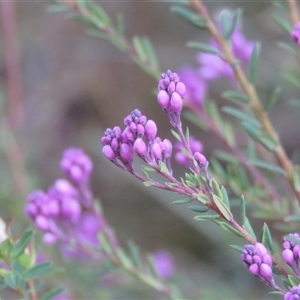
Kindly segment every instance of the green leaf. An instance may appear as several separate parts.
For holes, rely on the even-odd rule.
[[[143,37],[143,44],[147,57],[147,58],[150,63],[152,68],[154,69],[158,69],[159,67],[158,60],[152,44],[149,38],[147,37]]]
[[[270,230],[269,229],[266,223],[264,223],[261,233],[260,238],[261,243],[265,245],[268,248],[272,255],[274,255],[275,251],[275,249],[273,241]]]
[[[197,215],[199,216],[195,216],[193,219],[197,221],[200,221],[211,220],[219,218],[219,216],[217,215]]]
[[[214,192],[221,200],[222,202],[223,200],[223,195],[219,186],[215,179],[212,179],[211,182],[211,184],[213,188]]]
[[[181,137],[180,136],[177,132],[172,129],[171,130],[171,131],[174,137],[179,141],[181,141]]]
[[[231,247],[234,249],[235,249],[241,253],[243,252],[243,247],[241,247],[237,245],[228,245]]]
[[[117,14],[116,23],[116,27],[118,35],[121,36],[124,34],[124,15],[120,13]]]
[[[300,89],[300,80],[294,75],[290,73],[285,73],[283,76],[283,78],[293,85],[299,89]]]
[[[286,222],[293,222],[300,223],[300,215],[294,214],[295,215],[290,215],[285,217],[284,220]]]
[[[256,234],[255,233],[250,223],[248,218],[246,217],[245,216],[244,226],[250,235],[256,240],[257,240]]]
[[[249,115],[249,113],[246,113],[242,111],[239,109],[229,106],[223,106],[221,110],[226,113],[235,117],[249,124],[251,124],[254,126],[259,127],[260,125],[260,124],[256,119],[254,116]]]
[[[222,131],[223,129],[223,121],[221,116],[220,115],[219,110],[215,102],[214,102],[210,100],[205,103],[205,110],[206,114],[210,117],[218,128]]]
[[[300,165],[295,165],[293,169],[292,177],[293,179],[293,186],[296,191],[300,191]]]
[[[110,36],[107,35],[107,33],[100,31],[98,30],[100,29],[89,29],[86,31],[88,35],[92,36],[105,40],[110,40]]]
[[[147,60],[147,56],[144,48],[143,43],[140,37],[136,36],[133,36],[132,40],[134,48],[137,53],[138,57],[139,57],[140,61],[145,62]]]
[[[101,249],[107,254],[108,254],[112,253],[112,249],[113,250],[111,245],[105,233],[103,232],[99,234],[98,237],[99,243],[100,241]]]
[[[70,9],[70,7],[66,5],[62,4],[52,4],[54,5],[49,5],[47,8],[47,12],[50,13],[64,13],[69,11]]]
[[[215,156],[219,159],[230,164],[236,164],[238,161],[236,157],[230,153],[228,153],[224,151],[220,150],[216,150],[214,153]]]
[[[270,110],[276,103],[278,100],[282,90],[281,87],[278,86],[273,92],[269,100],[266,104],[264,108],[265,113],[266,112]]]
[[[181,6],[179,6],[175,5],[171,7],[171,11],[177,16],[190,24],[196,27],[201,29],[205,29],[207,26],[207,21],[205,18],[198,14],[188,9]]]
[[[224,186],[221,187],[222,197],[223,201],[226,206],[230,211],[230,204],[227,192],[225,188],[224,187]]]
[[[257,42],[254,47],[252,52],[250,61],[249,66],[249,80],[251,84],[255,84],[255,83],[257,76],[258,61],[260,52],[261,46],[259,42]]]
[[[221,96],[226,99],[235,102],[233,103],[238,103],[249,104],[250,100],[249,97],[239,92],[230,90],[222,93]]]
[[[154,185],[155,184],[151,181],[147,181],[143,182],[143,184],[145,187],[149,187]]]
[[[188,208],[193,211],[195,212],[199,212],[202,213],[207,212],[209,208],[207,206],[193,205],[191,206],[188,207]]]
[[[241,217],[241,225],[243,226],[245,225],[246,215],[246,206],[244,197],[242,194],[241,199],[241,207],[240,205],[241,211],[240,209]]]
[[[288,275],[288,279],[291,285],[291,286],[295,286],[299,285],[299,279],[298,279],[292,275]]]
[[[280,46],[280,47],[285,49],[289,51],[294,55],[297,55],[297,50],[289,44],[282,42],[278,42],[278,46]]]
[[[212,195],[213,200],[215,204],[224,218],[229,221],[232,219],[232,214],[229,209],[219,197],[215,195]]]
[[[235,234],[238,238],[239,237],[243,238],[244,236],[243,234],[233,227],[228,223],[220,220],[214,219],[216,220],[211,220],[215,223],[221,227],[228,232],[231,233]]]
[[[204,53],[220,56],[221,54],[219,50],[209,45],[199,42],[188,42],[187,45],[189,47],[197,50]]]
[[[53,299],[64,291],[65,291],[65,288],[57,288],[59,289],[52,290],[44,294],[41,298],[41,300],[49,300]]]
[[[226,10],[224,10],[221,12],[219,20],[220,20],[221,29],[223,37],[227,40],[230,39],[231,36],[235,29],[237,24],[239,21],[241,17],[242,11],[243,10],[239,9],[237,10],[236,10],[233,16]]]
[[[115,251],[118,258],[122,264],[122,265],[125,269],[129,269],[132,268],[133,264],[129,257],[126,254],[121,248],[119,248]]]
[[[23,278],[26,280],[34,278],[38,278],[43,276],[48,275],[49,272],[51,268],[52,264],[50,262],[46,262],[34,266],[25,272],[24,271]]]
[[[210,166],[210,167],[213,171],[214,174],[222,180],[225,180],[227,177],[226,173],[221,164],[216,159],[212,157],[209,162]]]
[[[172,204],[185,204],[190,203],[195,200],[191,198],[187,198],[189,199],[183,199],[177,200],[172,202]]]
[[[289,14],[290,12],[288,7],[286,1],[278,0],[280,1],[275,0],[277,1],[273,1],[272,4],[276,7],[282,10],[286,13]]]
[[[161,161],[159,163],[159,168],[162,173],[166,174],[170,174],[169,170],[166,165],[166,164]]]
[[[291,24],[283,19],[282,17],[276,14],[271,14],[271,15],[274,20],[283,30],[289,34],[292,30],[293,29]]]
[[[17,290],[20,284],[20,278],[19,274],[13,271],[10,271],[6,273],[4,277],[4,282],[11,288],[15,290]]]
[[[140,252],[138,247],[133,241],[129,241],[128,244],[132,260],[133,263],[137,268],[141,268],[142,266],[142,261],[140,256]]]
[[[276,165],[274,165],[265,161],[257,159],[250,159],[248,163],[254,166],[262,168],[270,171],[284,175],[285,173],[285,171],[280,167]]]
[[[35,233],[35,231],[31,230],[26,232],[25,232],[20,239],[20,240],[15,243],[12,247],[11,252],[11,256],[14,258],[16,258],[22,255],[24,252],[28,244],[32,238]]]

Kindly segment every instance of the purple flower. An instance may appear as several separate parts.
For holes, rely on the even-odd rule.
[[[274,287],[275,283],[274,282],[272,271],[272,258],[263,244],[257,242],[253,245],[249,244],[244,246],[244,249],[241,256],[245,266],[249,269],[250,273],[266,284]]]
[[[300,298],[300,284],[298,286],[294,286],[290,289],[291,290],[284,295],[284,300],[299,300]]]
[[[158,277],[160,277],[162,279],[168,279],[174,275],[174,268],[173,261],[173,257],[171,253],[165,250],[160,250],[156,252],[155,252],[153,256],[154,264]]]
[[[204,99],[207,89],[207,85],[204,79],[200,74],[199,71],[191,67],[184,67],[179,70],[178,73],[180,76],[181,80],[185,83],[186,89],[186,95],[184,101],[187,105],[195,106],[198,107],[202,107],[203,105]]]
[[[231,67],[222,57],[215,55],[203,53],[198,54],[198,61],[200,64],[199,74],[206,80],[211,81],[217,79],[221,77],[225,77],[230,79],[234,79],[234,74]],[[246,66],[249,63],[254,45],[254,42],[250,41],[247,41],[240,31],[236,29],[231,36],[231,47],[232,51],[235,56],[240,62],[242,66]],[[215,40],[211,40],[210,44],[217,49],[221,50],[220,46]]]
[[[207,170],[209,163],[204,155],[199,152],[195,152],[194,154],[194,158],[197,162],[199,166],[201,171],[205,173]]]
[[[63,157],[60,164],[61,170],[74,184],[80,184],[81,182],[85,182],[89,181],[92,171],[93,167],[91,159],[86,155],[82,149],[72,148],[68,148],[70,149],[65,150],[63,154]]]
[[[300,46],[300,22],[296,24],[293,29],[290,35],[293,41],[299,46]]]
[[[190,162],[188,158],[182,153],[183,143],[179,141],[175,144],[175,148],[177,151],[175,155],[175,159],[177,163],[182,164],[180,165],[188,166]],[[197,140],[192,136],[190,136],[189,139],[189,143],[192,153],[198,152],[202,152],[203,151],[203,147],[201,142]]]

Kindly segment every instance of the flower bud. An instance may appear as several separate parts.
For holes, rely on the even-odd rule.
[[[113,161],[117,158],[116,157],[115,153],[109,145],[105,145],[102,150],[102,152],[106,158],[107,158],[112,161]]]
[[[137,138],[135,142],[134,141],[133,149],[137,154],[137,155],[142,157],[146,155],[147,151],[147,147],[145,143],[141,138]]]
[[[173,112],[177,113],[181,112],[183,104],[183,101],[180,95],[176,92],[174,92],[171,97],[170,102],[170,110]]]
[[[154,140],[156,136],[157,132],[157,127],[155,122],[151,120],[148,120],[146,124],[145,125],[145,135],[148,140]]]
[[[160,105],[164,110],[168,110],[169,108],[170,100],[170,96],[168,95],[166,91],[162,90],[158,93],[157,98],[158,102]]]
[[[122,161],[126,163],[131,162],[132,162],[133,158],[133,151],[132,147],[127,144],[123,143],[122,143],[120,147],[120,154]]]

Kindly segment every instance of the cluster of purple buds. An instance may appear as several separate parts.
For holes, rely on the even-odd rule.
[[[293,41],[299,46],[300,46],[300,22],[296,24],[293,29],[290,35]]]
[[[125,129],[123,131],[117,126],[112,129],[108,128],[105,132],[101,140],[101,141],[104,146],[102,152],[106,157],[119,167],[124,168],[131,172],[133,169],[132,164],[133,158],[135,153],[145,161],[148,165],[157,166],[160,162],[164,162],[168,167],[171,172],[170,161],[172,150],[172,145],[170,141],[166,139],[163,140],[157,136],[157,128],[156,123],[152,120],[148,120],[138,109],[134,109],[124,120]]]
[[[275,286],[272,270],[272,258],[263,244],[257,242],[255,245],[248,244],[244,246],[244,248],[241,257],[244,263],[244,264],[253,275],[266,284],[273,287]]]
[[[291,290],[284,295],[284,300],[299,300],[300,298],[300,284],[298,286],[294,286],[290,289]]]
[[[292,241],[285,238],[284,237],[283,247],[284,249],[282,253],[282,257],[285,262],[289,265],[297,276],[300,277],[300,245]],[[299,234],[295,233],[293,234],[289,234],[288,236],[299,241],[300,242]]]
[[[177,151],[174,158],[177,163],[185,166],[189,166],[190,161],[188,157],[182,153],[184,152],[180,151],[182,150],[184,146],[182,142],[180,141],[179,141],[175,144],[175,148]],[[190,148],[192,153],[200,152],[200,154],[203,150],[203,146],[201,142],[197,140],[192,136],[190,136],[189,139],[188,144],[189,142]]]
[[[33,191],[28,197],[28,202],[25,208],[25,212],[29,218],[33,220],[37,228],[44,233],[44,242],[50,244],[54,243],[58,240],[68,240],[72,231],[81,218],[83,210],[87,210],[91,207],[92,195],[89,185],[90,178],[92,170],[92,161],[81,149],[69,148],[63,153],[63,157],[60,164],[62,170],[67,176],[69,180],[63,179],[58,179],[46,192],[41,190]]]
[[[184,83],[180,81],[180,79],[177,73],[173,73],[170,69],[165,73],[161,73],[161,78],[158,85],[158,93],[157,98],[158,102],[162,108],[167,114],[170,121],[171,125],[176,127],[181,125],[180,116],[182,110],[183,104],[183,98],[186,91],[186,87]]]

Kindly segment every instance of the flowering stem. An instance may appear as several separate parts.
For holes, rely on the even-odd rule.
[[[264,131],[270,135],[276,142],[277,146],[274,150],[275,155],[280,166],[285,170],[285,175],[300,205],[300,191],[295,189],[293,182],[293,165],[287,155],[269,118],[267,114],[264,110],[256,91],[255,87],[248,80],[244,72],[241,67],[237,62],[236,58],[232,52],[227,41],[223,38],[209,13],[204,5],[201,0],[193,1],[195,0],[189,0],[190,5],[201,15],[206,18],[207,22],[207,27],[211,34],[222,48],[224,57],[231,66],[238,82],[241,88],[245,94],[249,97],[250,101],[249,105],[252,109],[256,116],[260,122]]]
[[[290,12],[291,20],[294,26],[295,25],[299,22],[299,13],[298,9],[297,2],[296,0],[289,0],[287,1],[289,6]]]

